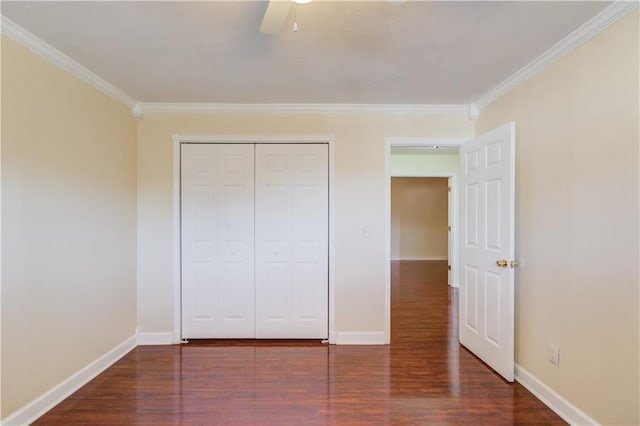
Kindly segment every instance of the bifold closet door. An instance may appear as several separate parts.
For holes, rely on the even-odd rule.
[[[182,338],[255,338],[254,277],[254,146],[250,144],[183,144],[181,148],[181,209],[182,239]]]
[[[324,144],[260,144],[256,146],[255,190],[256,330],[256,338],[328,338],[328,146]]]

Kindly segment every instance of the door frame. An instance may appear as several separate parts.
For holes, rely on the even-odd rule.
[[[463,138],[385,138],[385,145],[385,300],[385,312],[384,335],[386,344],[391,343],[391,221],[391,177],[445,177],[451,179],[451,204],[448,212],[452,227],[452,247],[448,249],[453,255],[449,261],[452,268],[452,286],[457,288],[459,279],[458,262],[459,255],[458,240],[459,216],[458,179],[457,173],[451,172],[439,173],[435,172],[413,173],[391,173],[391,148],[395,146],[416,147],[427,147],[436,145],[440,146],[459,147],[473,137]]]
[[[173,344],[180,343],[182,339],[181,332],[181,267],[182,263],[181,254],[181,186],[180,182],[181,170],[181,143],[231,143],[271,144],[275,143],[284,144],[327,144],[329,149],[328,156],[328,189],[329,193],[328,200],[328,263],[328,316],[329,344],[336,344],[335,309],[335,280],[334,219],[334,153],[335,135],[321,136],[310,135],[262,136],[188,135],[173,134],[173,239]]]

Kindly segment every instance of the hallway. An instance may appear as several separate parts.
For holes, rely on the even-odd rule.
[[[518,384],[508,384],[457,343],[456,294],[446,284],[446,262],[393,262],[392,267],[392,344],[388,346],[336,346],[304,341],[202,341],[180,346],[139,346],[110,368],[41,418],[36,424],[204,424],[240,425],[247,424],[271,425],[348,424],[354,425],[413,424],[565,424],[561,419]]]

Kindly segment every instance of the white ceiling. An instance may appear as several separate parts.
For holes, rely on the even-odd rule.
[[[606,7],[610,2],[576,1],[525,2],[317,1],[297,7],[298,33],[292,33],[289,25],[278,35],[263,35],[258,30],[267,5],[266,1],[152,2],[21,2],[2,1],[2,14],[139,101],[146,102],[418,104],[461,104],[473,102]]]

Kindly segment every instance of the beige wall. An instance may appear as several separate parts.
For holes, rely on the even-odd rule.
[[[448,260],[448,178],[410,178],[394,177],[391,181],[391,260]]]
[[[517,256],[522,261],[517,276],[516,360],[523,367],[596,420],[604,424],[640,424],[639,363],[639,183],[639,17],[636,11],[610,27],[570,54],[481,111],[476,133],[480,134],[512,120],[517,123]],[[560,346],[560,365],[556,367],[547,361],[547,349],[550,342]]]
[[[81,369],[134,334],[136,327],[136,252],[136,178],[135,123],[128,108],[111,99],[26,49],[3,37],[2,42],[2,379],[2,417],[6,417]]]
[[[384,331],[385,215],[385,137],[465,137],[473,134],[473,124],[461,115],[450,116],[444,115],[358,114],[354,113],[338,114],[197,114],[155,113],[146,115],[138,125],[138,242],[139,325],[141,332],[173,332],[173,316],[172,250],[173,242],[173,169],[172,134],[249,135],[335,135],[335,241],[336,325],[337,331]],[[369,238],[362,238],[362,227],[369,227]]]

